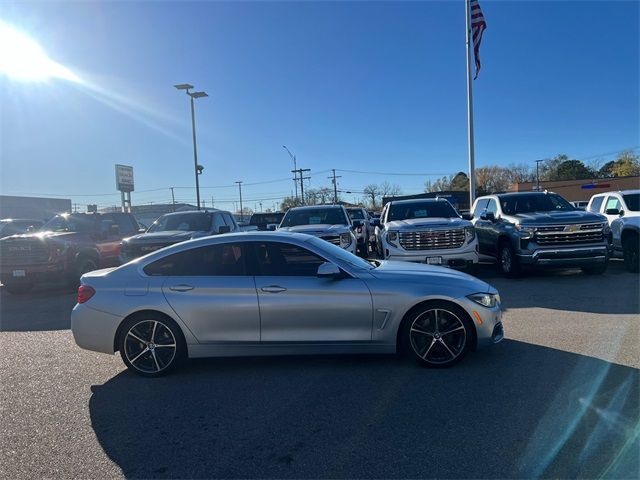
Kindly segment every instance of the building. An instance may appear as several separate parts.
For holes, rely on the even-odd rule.
[[[47,220],[59,213],[71,212],[72,208],[72,203],[70,199],[49,198],[16,196],[0,195],[0,218],[20,218],[36,220]]]
[[[549,181],[540,181],[540,191],[548,190],[556,193],[560,195],[568,201],[588,201],[593,194],[609,191],[614,191],[636,189],[640,189],[640,176],[631,176],[627,177],[621,177],[575,180]],[[525,192],[536,191],[536,182],[526,182],[515,184],[508,190],[512,192]]]
[[[131,212],[142,226],[148,227],[158,218],[167,213],[197,210],[197,207],[193,205],[184,203],[171,203],[163,204],[160,203],[156,204],[131,206]],[[120,207],[108,207],[110,208],[101,209],[100,212],[122,211]]]

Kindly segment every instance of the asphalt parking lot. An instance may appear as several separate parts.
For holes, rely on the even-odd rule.
[[[161,379],[142,379],[126,372],[120,358],[77,349],[69,330],[69,313],[75,302],[75,294],[51,286],[24,296],[12,296],[0,290],[1,387],[0,392],[0,478],[130,477],[137,478],[269,477],[274,478],[403,478],[430,477],[467,478],[582,477],[636,478],[640,470],[639,413],[640,323],[639,276],[625,272],[620,262],[613,262],[604,276],[586,276],[577,271],[535,273],[518,280],[503,279],[488,265],[477,274],[500,290],[506,310],[504,318],[506,340],[493,348],[474,353],[456,367],[443,370],[426,370],[395,356],[347,356],[217,359],[194,361],[185,369]]]

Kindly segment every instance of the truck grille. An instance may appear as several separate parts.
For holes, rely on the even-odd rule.
[[[28,265],[46,263],[49,258],[49,251],[45,242],[38,240],[6,240],[1,242],[0,255],[0,263],[3,265]]]
[[[320,238],[331,243],[335,245],[340,246],[340,236],[338,235],[332,235],[328,236],[321,236]]]
[[[604,223],[589,223],[587,224],[556,225],[536,227],[536,233],[535,238],[537,243],[541,245],[557,245],[581,243],[598,242],[603,241],[603,233]]]
[[[459,248],[463,246],[465,239],[465,233],[463,228],[443,230],[430,230],[414,232],[400,232],[399,237],[400,245],[406,250],[429,250],[452,249]]]

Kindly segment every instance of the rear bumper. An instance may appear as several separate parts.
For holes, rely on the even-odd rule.
[[[71,328],[76,344],[81,348],[97,352],[113,354],[115,350],[114,345],[115,335],[122,318],[111,314],[93,309],[83,304],[76,304],[71,313]]]
[[[518,254],[518,258],[522,264],[527,265],[542,266],[546,265],[565,266],[586,266],[604,263],[608,260],[611,252],[607,246],[600,246],[581,247],[563,248],[547,248],[535,250],[532,254]]]

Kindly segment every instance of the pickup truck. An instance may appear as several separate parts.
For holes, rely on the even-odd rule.
[[[526,266],[553,267],[581,267],[585,274],[601,274],[607,269],[611,248],[611,232],[606,218],[601,214],[578,210],[558,194],[547,192],[524,192],[490,195],[477,198],[473,206],[473,220],[478,238],[480,257],[497,261],[503,273],[509,277],[516,277],[522,273],[522,268]]]
[[[27,234],[15,235],[0,239],[0,278],[7,292],[16,294],[30,291],[35,284],[50,281],[62,282],[74,287],[78,282],[81,275],[90,271],[119,265],[120,245],[122,239],[137,232],[139,227],[133,215],[126,213],[72,213],[57,215],[43,225],[39,231]]]
[[[352,221],[360,221],[362,225],[355,228],[354,232],[357,242],[356,252],[365,258],[368,256],[370,243],[374,235],[373,227],[371,223],[369,215],[366,209],[361,207],[353,207],[349,208],[346,208],[348,214]]]
[[[352,222],[344,207],[339,205],[321,205],[319,206],[309,206],[290,208],[285,215],[280,225],[279,231],[286,231],[303,233],[319,237],[352,253],[356,254],[356,238],[353,230],[363,224],[356,220]]]
[[[212,210],[190,211],[170,213],[161,216],[150,226],[146,232],[122,239],[120,262],[124,263],[162,248],[188,240],[206,236],[238,231],[239,227],[230,212],[216,209]]]
[[[463,268],[472,267],[478,263],[478,243],[472,223],[460,215],[446,199],[440,198],[429,199],[399,200],[388,202],[383,209],[380,224],[376,229],[377,254],[380,258]]]

